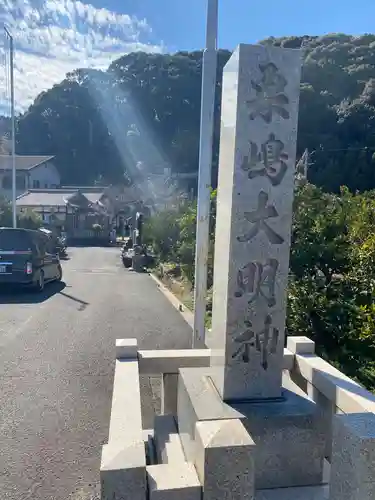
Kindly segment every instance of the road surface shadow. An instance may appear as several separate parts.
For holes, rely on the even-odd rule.
[[[59,293],[66,298],[67,298],[79,304],[79,306],[78,310],[81,311],[85,310],[87,306],[91,305],[89,303],[84,301],[61,290]]]
[[[45,289],[41,292],[36,292],[32,290],[25,288],[18,288],[7,285],[5,289],[5,287],[0,287],[0,304],[35,304],[42,303],[46,301],[53,296],[61,292],[65,289],[66,285],[64,282],[53,282],[45,285]]]

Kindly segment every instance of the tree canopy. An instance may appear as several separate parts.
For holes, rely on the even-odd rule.
[[[342,188],[339,194],[327,193],[310,183],[297,187],[294,203],[288,296],[287,331],[289,335],[306,335],[316,342],[317,352],[348,375],[360,381],[370,389],[375,390],[375,238],[373,230],[375,219],[375,191],[353,194],[346,188]],[[187,202],[175,210],[169,210],[155,215],[148,220],[145,230],[145,235],[161,261],[176,266],[190,282],[194,280],[195,228],[197,215],[196,206],[193,202]],[[208,264],[208,289],[213,285],[213,260],[216,195],[215,190],[212,194],[210,242]],[[207,296],[207,320],[210,320],[212,304],[212,288]]]
[[[28,229],[36,229],[42,226],[43,222],[41,218],[37,214],[31,210],[30,210],[17,214],[17,227]],[[12,213],[12,207],[10,202],[0,196],[0,227],[12,227],[13,218]]]
[[[65,79],[48,91],[41,93],[27,111],[19,117],[17,125],[17,152],[24,154],[56,154],[56,162],[64,184],[87,184],[99,179],[106,182],[134,181],[146,171],[154,171],[167,166],[175,172],[197,172],[198,156],[202,51],[186,53],[162,54],[130,53],[113,62],[106,71],[80,68],[67,75]],[[320,37],[289,37],[278,39],[272,38],[261,42],[291,48],[303,47],[304,61],[302,74],[298,144],[299,155],[306,147],[310,151],[313,164],[309,174],[311,181],[329,191],[338,192],[341,185],[346,185],[351,191],[375,188],[375,35],[370,34],[357,37],[341,34],[333,34]],[[219,50],[218,57],[213,182],[215,188],[217,168],[222,69],[230,56],[229,51]]]

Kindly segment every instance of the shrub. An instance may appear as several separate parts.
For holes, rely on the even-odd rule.
[[[318,353],[337,366],[350,376],[356,378],[370,388],[375,387],[375,192],[351,194],[346,188],[342,188],[339,195],[326,193],[314,185],[307,184],[296,189],[293,218],[288,295],[287,328],[289,335],[307,335],[315,341]],[[178,263],[187,277],[193,282],[194,269],[196,210],[195,203],[183,204],[178,210],[159,214],[150,220],[145,232],[162,260],[167,260]],[[216,192],[212,197],[209,258],[208,263],[208,289],[212,284]]]

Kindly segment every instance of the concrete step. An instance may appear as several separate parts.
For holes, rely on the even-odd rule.
[[[173,415],[161,415],[155,417],[154,430],[154,441],[156,452],[157,460],[159,464],[177,464],[184,463],[186,461],[176,423]]]

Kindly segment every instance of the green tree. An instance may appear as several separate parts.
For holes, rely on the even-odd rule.
[[[30,229],[36,229],[42,226],[42,220],[35,212],[31,211],[27,211],[17,215],[17,226],[21,228]],[[12,208],[10,203],[4,198],[0,197],[0,227],[13,227],[13,221]]]
[[[19,117],[17,127],[17,151],[24,154],[50,154],[54,156],[64,184],[90,184],[101,177],[105,183],[138,182],[149,172],[157,172],[168,166],[175,172],[197,172],[198,160],[202,59],[202,51],[171,54],[132,53],[123,56],[112,63],[106,71],[81,68],[67,74],[65,79],[48,91],[41,93],[27,111]],[[313,163],[309,172],[309,180],[327,191],[339,193],[340,185],[345,185],[352,191],[363,191],[375,188],[374,160],[375,144],[374,114],[375,110],[375,35],[368,34],[356,37],[338,33],[318,37],[314,36],[270,38],[261,43],[290,48],[303,47],[304,54],[301,85],[298,148],[299,156],[307,147],[312,154]],[[215,116],[212,187],[216,186],[220,129],[221,84],[223,69],[230,55],[228,51],[222,50],[218,52],[217,87],[215,102]],[[9,120],[2,118],[0,122],[0,132],[9,133]]]
[[[346,188],[342,188],[339,194],[326,193],[317,186],[307,184],[296,189],[294,207],[288,300],[287,329],[289,335],[306,335],[316,342],[318,353],[349,375],[359,380],[371,389],[375,387],[375,239],[373,232],[375,221],[375,191],[353,194]],[[192,203],[181,204],[178,209],[160,213],[149,219],[145,232],[161,260],[178,264],[186,277],[193,283],[194,268],[196,205]],[[216,208],[216,192],[212,192],[212,199],[208,288],[212,287],[215,214]],[[208,314],[210,306],[208,301]]]
[[[375,239],[373,232],[375,217],[375,192],[352,195],[347,188],[342,188],[339,195],[331,195],[312,185],[308,185],[298,190],[296,195],[293,228],[293,236],[291,254],[287,325],[289,334],[305,334],[316,341],[319,352],[349,375],[360,380],[370,388],[375,388],[375,267]]]

